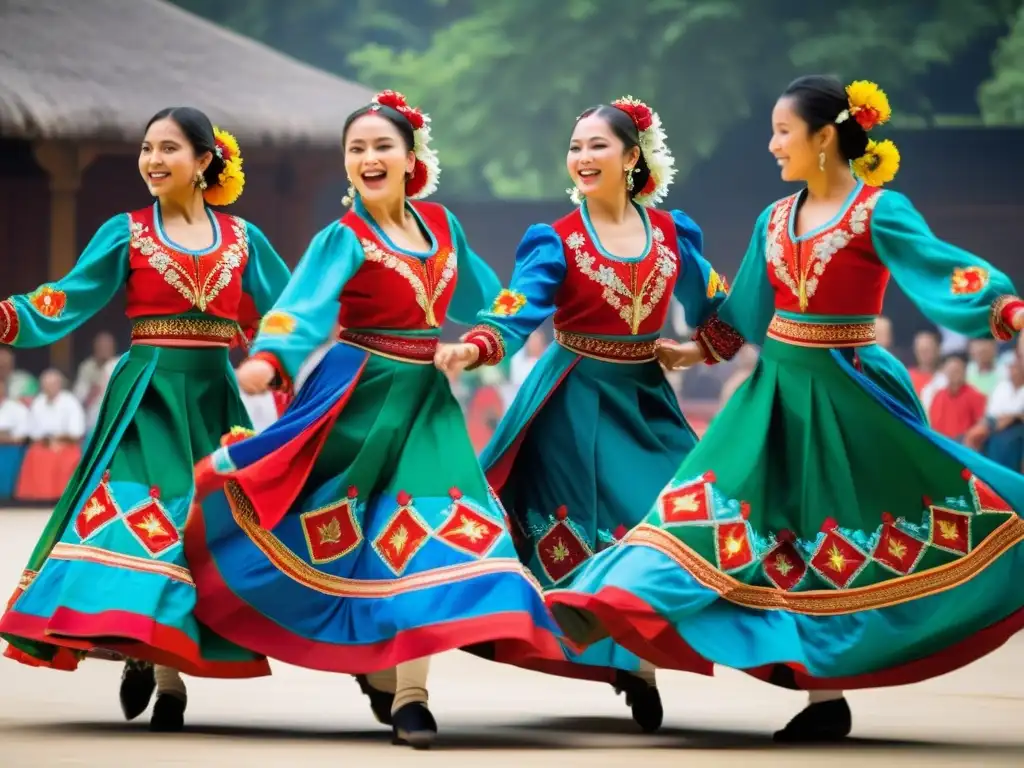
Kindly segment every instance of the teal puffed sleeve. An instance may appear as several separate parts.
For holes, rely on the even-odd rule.
[[[522,347],[529,335],[554,313],[556,296],[566,276],[567,268],[561,241],[552,226],[545,224],[535,224],[527,230],[517,249],[514,268],[509,287],[498,294],[491,307],[477,314],[477,326],[465,336],[465,341],[475,344],[482,352],[479,359],[482,364],[493,365],[514,354]]]
[[[473,325],[478,312],[490,307],[501,289],[501,283],[493,269],[470,248],[463,230],[457,219],[450,211],[446,211],[457,257],[457,269],[458,273],[456,287],[447,314],[448,318],[464,325]]]
[[[1008,277],[984,260],[935,236],[924,219],[905,195],[887,189],[879,196],[870,223],[872,241],[879,259],[888,267],[895,282],[927,317],[938,325],[970,337],[979,338],[993,335],[993,322],[998,322],[998,304],[1016,295],[1016,290]]]
[[[315,349],[332,338],[338,321],[342,288],[363,264],[364,252],[353,230],[334,221],[314,237],[289,281],[271,310],[264,317],[252,348],[252,355],[272,362],[286,383],[294,381],[304,361]]]
[[[703,256],[703,237],[701,229],[687,214],[675,209],[671,213],[675,226],[681,267],[672,294],[682,305],[687,323],[692,327],[699,327],[721,305],[728,292],[727,284]]]
[[[268,313],[280,297],[290,279],[290,269],[260,229],[251,223],[246,222],[249,245],[249,257],[242,280],[243,290],[252,300],[259,318]]]
[[[31,293],[14,295],[0,304],[0,342],[17,347],[37,347],[51,344],[75,330],[106,305],[126,282],[129,266],[130,224],[128,214],[120,214],[106,221],[93,236],[71,271],[58,281],[44,284]]]

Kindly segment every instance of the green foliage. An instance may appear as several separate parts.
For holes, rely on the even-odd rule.
[[[1024,2],[1016,14],[1009,34],[1000,42],[993,56],[993,77],[979,88],[979,102],[984,122],[991,125],[1024,125]]]

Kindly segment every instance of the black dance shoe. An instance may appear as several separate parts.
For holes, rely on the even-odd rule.
[[[658,689],[637,676],[623,671],[617,670],[614,685],[617,694],[625,693],[627,705],[631,707],[633,719],[645,733],[652,733],[658,730],[662,725],[664,712]]]
[[[424,704],[415,702],[405,705],[393,714],[393,744],[410,746],[414,749],[423,750],[430,748],[437,734],[437,724],[432,714]]]
[[[150,730],[154,732],[170,733],[183,731],[184,715],[187,703],[187,697],[166,693],[162,693],[157,696],[150,722]]]
[[[122,675],[119,695],[121,707],[125,718],[130,721],[138,717],[148,708],[156,686],[154,669],[152,665],[145,662],[128,659],[125,664]]]
[[[830,743],[844,740],[852,731],[852,713],[845,698],[841,698],[809,705],[789,722],[785,728],[775,733],[772,739],[778,743]]]
[[[375,688],[369,683],[366,675],[356,675],[355,678],[363,694],[369,698],[372,712],[376,720],[383,725],[392,725],[392,717],[391,710],[395,695]]]

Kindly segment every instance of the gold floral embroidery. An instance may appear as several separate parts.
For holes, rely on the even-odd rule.
[[[676,254],[664,244],[665,235],[659,227],[653,227],[652,232],[653,251],[656,255],[654,268],[638,288],[637,284],[639,267],[646,259],[628,263],[631,285],[627,286],[610,265],[602,264],[595,268],[597,257],[585,252],[586,237],[578,232],[571,233],[565,240],[567,246],[573,251],[576,265],[582,274],[602,286],[602,297],[629,326],[632,334],[636,335],[642,322],[648,318],[661,301],[667,289],[669,279],[675,275],[678,268]]]
[[[881,194],[880,189],[855,206],[849,215],[846,226],[839,224],[809,239],[810,255],[802,266],[798,263],[795,252],[792,266],[787,260],[785,244],[788,240],[788,220],[797,196],[793,195],[778,204],[771,218],[766,249],[766,259],[774,269],[776,277],[798,298],[802,312],[807,309],[809,301],[816,293],[820,281],[833,257],[853,240],[854,236],[867,232],[870,216]],[[797,244],[789,242],[790,248],[796,250]]]
[[[502,316],[511,316],[516,314],[526,305],[527,301],[526,297],[521,293],[507,289],[504,289],[499,292],[492,305],[491,310],[491,314]]]
[[[375,242],[364,237],[361,242],[367,260],[384,266],[396,272],[406,280],[414,290],[416,303],[423,310],[427,324],[432,327],[441,327],[434,311],[434,306],[456,273],[457,257],[456,251],[439,252],[424,263],[416,259],[382,250]],[[434,280],[437,264],[443,264],[439,279]]]
[[[295,318],[290,314],[280,311],[272,311],[265,316],[261,322],[259,330],[260,333],[270,335],[286,335],[291,333],[295,330],[296,324]]]
[[[989,271],[979,266],[969,266],[964,268],[955,268],[951,280],[951,290],[954,295],[966,295],[978,293],[986,287],[989,281]]]
[[[223,290],[230,285],[235,273],[243,265],[248,253],[248,237],[244,222],[231,216],[231,227],[237,241],[219,252],[193,258],[194,268],[190,270],[177,261],[149,232],[149,228],[141,222],[131,220],[131,246],[147,257],[150,265],[164,278],[165,282],[176,290],[195,307],[204,312]],[[202,265],[216,259],[210,270],[203,276]]]
[[[726,294],[729,292],[729,286],[727,280],[713,269],[711,269],[707,285],[706,297],[710,299],[714,298],[719,292]]]

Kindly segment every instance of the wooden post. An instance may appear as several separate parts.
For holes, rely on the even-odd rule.
[[[52,141],[39,141],[34,144],[33,151],[36,161],[49,174],[50,200],[50,226],[48,272],[48,280],[52,282],[60,279],[72,269],[78,258],[77,231],[77,195],[81,182],[82,173],[96,155],[95,150],[72,143]],[[50,349],[50,364],[73,377],[72,336],[68,335],[53,344]]]

